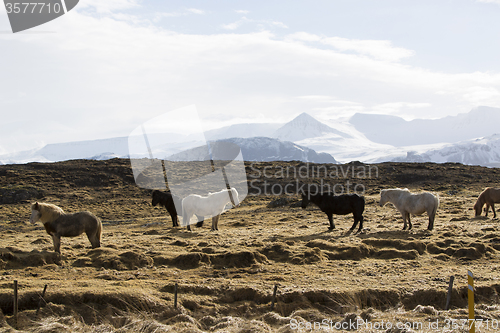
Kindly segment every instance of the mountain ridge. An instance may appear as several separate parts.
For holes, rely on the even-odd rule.
[[[289,158],[286,156],[296,156],[309,161],[307,154],[291,153],[293,149],[310,149],[316,154],[327,153],[334,161],[344,163],[356,160],[366,162],[403,161],[454,162],[490,166],[500,166],[500,144],[496,135],[499,131],[496,127],[500,119],[500,108],[480,106],[468,112],[437,119],[416,119],[408,121],[396,116],[357,113],[348,119],[332,119],[328,121],[319,121],[304,111],[285,124],[271,123],[250,123],[234,124],[205,132],[204,136],[210,141],[223,140],[232,140],[245,146],[246,157],[259,156],[264,162],[274,158]],[[38,149],[0,156],[0,164],[36,162],[52,162],[73,159],[109,159],[115,157],[130,157],[128,137],[117,137],[106,139],[50,144]],[[148,133],[150,150],[139,149],[139,154],[132,154],[133,158],[149,157],[152,152],[155,158],[164,158],[203,145],[203,136],[194,137],[170,133]],[[263,136],[268,139],[267,145],[276,150],[268,149],[265,144],[259,146],[256,142],[264,142]],[[272,140],[290,142],[286,148]],[[284,151],[288,149],[288,155],[279,155],[278,146]],[[268,156],[259,155],[259,151],[267,151]],[[249,150],[253,144],[255,152]]]
[[[354,127],[354,128],[362,133],[371,141],[376,143],[392,145],[398,147],[428,144],[439,143],[451,143],[478,138],[490,135],[500,131],[496,124],[500,123],[500,108],[489,107],[485,106],[479,106],[466,113],[462,113],[454,116],[449,116],[437,119],[415,119],[408,121],[400,117],[389,115],[367,114],[357,113],[348,120]]]
[[[299,160],[304,162],[321,163],[337,163],[333,156],[327,153],[318,153],[312,149],[298,145],[292,142],[266,137],[254,137],[252,138],[229,138],[210,142],[211,146],[218,142],[227,142],[235,144],[241,149],[241,153],[244,161],[257,161],[261,162],[276,161],[288,161]],[[170,156],[165,159],[175,161],[202,161],[209,160],[211,157],[206,146],[200,146]]]

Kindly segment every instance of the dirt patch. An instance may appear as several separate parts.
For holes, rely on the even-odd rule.
[[[28,267],[35,267],[42,266],[50,264],[61,264],[61,256],[54,252],[50,252],[44,251],[40,252],[36,250],[29,252],[25,252],[21,250],[12,248],[0,248],[0,269],[12,269]]]
[[[426,252],[426,245],[424,242],[418,241],[392,240],[394,239],[379,239],[371,238],[369,239],[363,239],[362,242],[375,248],[393,248],[399,250],[413,250],[417,251],[421,255]]]
[[[104,248],[100,247],[89,251],[86,256],[78,259],[73,263],[73,267],[83,267],[94,266],[92,267],[120,270],[133,270],[142,267],[148,267],[153,265],[153,259],[150,257],[142,253],[131,251],[121,252],[111,248]]]
[[[241,252],[231,253],[227,253],[215,255],[211,255],[210,258],[211,263],[217,268],[233,268],[250,267],[254,265],[259,263],[263,263],[267,261],[266,257],[260,253],[256,251],[243,251]]]

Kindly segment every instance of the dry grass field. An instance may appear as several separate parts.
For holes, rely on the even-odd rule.
[[[151,207],[150,191],[135,186],[129,160],[108,161],[70,161],[55,164],[0,165],[0,332],[159,332],[324,332],[356,329],[360,332],[467,332],[467,269],[475,275],[476,318],[483,320],[475,326],[478,332],[497,331],[500,327],[500,237],[499,218],[486,217],[474,218],[472,207],[482,188],[500,183],[500,171],[494,169],[456,164],[409,164],[387,163],[371,166],[355,163],[338,166],[324,166],[323,173],[286,174],[281,171],[302,167],[317,171],[319,166],[296,162],[246,164],[251,192],[239,207],[225,212],[220,218],[218,231],[210,231],[210,220],[190,233],[184,228],[174,228],[164,207]],[[328,231],[327,216],[313,205],[303,210],[296,195],[275,196],[264,189],[264,180],[277,188],[298,181],[303,184],[361,184],[366,198],[364,230],[359,234],[345,234],[352,224],[352,215],[334,216],[336,230]],[[102,248],[92,249],[85,235],[62,239],[61,256],[54,253],[51,239],[41,224],[29,225],[30,203],[37,200],[57,204],[67,212],[89,210],[103,220]],[[440,204],[434,230],[427,231],[427,215],[412,217],[413,230],[403,232],[401,216],[390,203],[382,208],[378,204],[380,188],[406,187],[413,191],[432,191],[440,196]],[[16,321],[13,315],[13,280],[19,281],[19,313]],[[455,278],[450,310],[444,311],[449,279],[453,274]],[[178,288],[177,308],[173,308],[175,284]],[[273,288],[277,288],[276,303],[271,311]],[[39,297],[46,284],[47,290],[42,303]]]

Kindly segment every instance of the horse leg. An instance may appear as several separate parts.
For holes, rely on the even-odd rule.
[[[406,230],[407,228],[407,212],[403,211],[401,213],[403,218],[404,224],[404,226],[402,230]]]
[[[60,254],[61,254],[60,249],[61,242],[60,241],[60,236],[58,234],[54,233],[52,234],[51,234],[53,241],[55,253],[56,252]]]
[[[360,233],[362,231],[363,227],[363,223],[364,219],[362,215],[359,218],[359,227],[356,233]]]
[[[353,214],[354,222],[351,228],[349,229],[348,234],[352,233],[353,229],[354,230],[358,223],[358,219],[359,220],[356,215]],[[359,230],[358,231],[359,233]]]
[[[490,205],[489,205],[487,202],[484,210],[485,211],[485,215],[487,218],[488,214],[488,213]]]
[[[492,203],[491,206],[494,216],[492,217],[496,218],[496,212],[494,207],[494,203]]]
[[[212,219],[212,226],[211,230],[214,231],[218,230],[218,220],[220,215],[216,215],[218,216],[213,216]]]
[[[408,230],[411,230],[412,229],[412,225],[410,217],[410,213],[407,213],[407,217],[409,226]]]
[[[330,226],[329,229],[330,231],[336,228],[335,227],[335,226],[333,222],[333,217],[331,213],[326,215],[328,215],[328,217]]]
[[[204,222],[204,216],[200,216],[196,215],[198,220],[198,224],[197,222],[196,227],[202,227]]]
[[[178,222],[177,211],[173,208],[169,206],[168,208],[166,207],[169,214],[170,214],[172,221],[172,226],[175,227],[179,226]]]
[[[187,229],[188,231],[192,231],[189,223],[191,218],[192,214],[184,212],[183,217],[183,222],[187,224]]]
[[[429,221],[428,230],[431,231],[433,229],[435,216],[432,215],[432,212],[429,216]]]

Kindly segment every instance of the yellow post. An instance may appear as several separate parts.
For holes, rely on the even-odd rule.
[[[473,279],[473,275],[471,271],[468,271],[468,295],[469,315],[469,323],[468,321],[469,327],[469,333],[475,333],[475,328],[474,301],[474,290]]]

